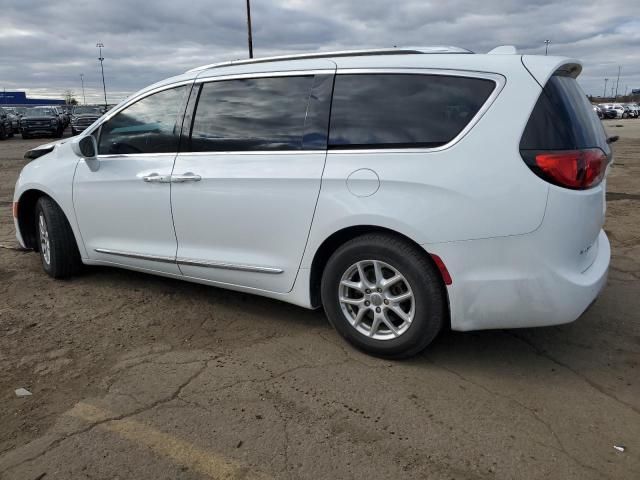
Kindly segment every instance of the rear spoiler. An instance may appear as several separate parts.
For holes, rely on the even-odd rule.
[[[582,70],[582,65],[580,60],[563,57],[546,56],[536,55],[524,55],[521,57],[523,65],[541,87],[544,87],[550,77],[555,74],[559,73],[570,76],[574,78],[578,77]]]

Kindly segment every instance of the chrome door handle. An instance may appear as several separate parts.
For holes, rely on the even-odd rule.
[[[171,178],[171,183],[175,183],[196,182],[201,180],[201,176],[199,175],[194,174],[190,172],[180,175],[172,175]]]
[[[144,182],[151,183],[168,183],[172,180],[170,175],[160,175],[156,173],[152,173],[150,174],[142,177],[144,181]]]

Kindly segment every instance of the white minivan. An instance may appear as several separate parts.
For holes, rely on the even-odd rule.
[[[78,137],[38,147],[25,155],[33,160],[23,168],[15,189],[13,211],[19,244],[40,252],[44,271],[56,278],[71,276],[84,264],[121,267],[270,297],[310,308],[323,307],[332,325],[352,344],[373,354],[391,357],[409,356],[424,349],[444,326],[460,331],[563,324],[577,319],[599,294],[607,279],[610,245],[602,229],[605,212],[605,175],[613,157],[603,127],[576,81],[582,67],[577,60],[559,57],[519,55],[508,46],[480,55],[455,47],[337,52],[231,62],[201,67],[145,88],[105,114]]]

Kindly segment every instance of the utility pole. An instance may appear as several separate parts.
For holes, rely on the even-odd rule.
[[[604,87],[603,98],[606,97],[606,91],[607,83],[609,79],[608,78],[604,78]]]
[[[103,62],[104,58],[102,55],[102,48],[104,48],[104,46],[102,42],[98,42],[95,46],[99,48],[99,59],[101,66],[102,77],[103,87],[104,96],[105,110],[108,108],[106,92],[106,87],[104,75]]]
[[[84,75],[82,72],[80,75],[82,87],[83,101],[83,105],[86,105],[85,91],[84,86],[84,80],[83,82]]]
[[[618,92],[618,88],[620,76],[621,68],[621,66],[619,66],[617,78],[615,90],[615,97],[617,100]]]
[[[253,58],[252,32],[251,18],[250,7],[250,0],[246,0],[247,16],[248,41],[249,57],[249,58]]]
[[[551,42],[552,41],[548,40],[548,39],[544,41],[545,45],[545,56],[548,55],[548,49],[549,45]]]

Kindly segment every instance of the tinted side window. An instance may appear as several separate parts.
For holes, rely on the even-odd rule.
[[[188,92],[187,85],[159,92],[144,98],[123,110],[102,125],[99,142],[99,154],[171,153],[177,152],[180,135],[182,112],[184,105],[185,97]]]
[[[566,150],[599,147],[608,154],[610,150],[606,142],[606,134],[602,124],[593,110],[592,106],[574,78],[568,76],[554,75],[547,82],[533,110],[521,139],[520,148],[524,150],[545,150],[549,149]]]
[[[462,131],[483,105],[496,86],[495,82],[485,79],[451,76],[412,74],[347,74],[336,76],[331,116],[329,148],[365,148],[436,147],[446,144]]]
[[[303,137],[310,94],[314,80],[313,76],[262,78],[218,81],[206,83],[202,86],[194,118],[191,135],[191,151],[240,151],[263,150],[297,150],[303,148]]]

